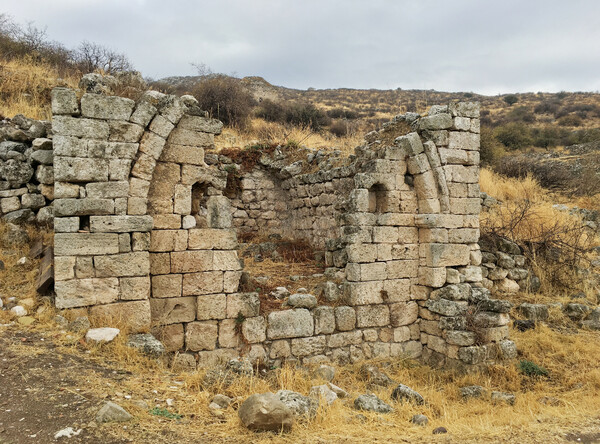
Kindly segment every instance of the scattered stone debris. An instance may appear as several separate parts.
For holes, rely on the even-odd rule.
[[[395,383],[389,376],[375,366],[369,364],[365,364],[360,368],[360,373],[367,381],[368,385],[375,386],[379,386],[386,387]]]
[[[98,412],[96,416],[96,422],[100,423],[113,422],[125,422],[130,420],[134,417],[117,404],[109,401],[104,404],[104,405]]]
[[[276,299],[280,300],[285,299],[291,295],[290,291],[285,287],[276,287],[270,294],[270,296]]]
[[[60,315],[56,315],[54,318],[54,322],[60,327],[63,328],[67,328],[69,325],[69,321],[64,317]]]
[[[129,336],[127,346],[137,349],[144,354],[155,357],[163,355],[165,352],[165,348],[163,344],[150,333],[146,333],[142,334],[136,334]]]
[[[476,398],[481,398],[486,395],[486,391],[484,387],[476,385],[472,386],[466,386],[459,389],[461,395],[463,399]]]
[[[275,394],[278,398],[295,416],[302,417],[308,417],[312,418],[316,415],[319,404],[319,398],[312,398],[290,390],[280,390]]]
[[[314,398],[319,399],[324,399],[329,406],[338,398],[337,394],[327,385],[320,385],[318,386],[313,386],[310,390],[309,395]]]
[[[17,319],[18,323],[24,326],[28,326],[33,324],[36,320],[31,316],[24,316]]]
[[[252,364],[247,358],[235,358],[230,360],[229,360],[226,366],[226,369],[231,371],[236,374],[252,376],[254,372]]]
[[[307,309],[313,308],[317,306],[317,300],[315,296],[310,294],[305,294],[297,293],[289,296],[288,301],[287,299],[286,305],[290,306],[294,308],[309,308]]]
[[[209,406],[210,409],[213,405],[217,407],[212,407],[213,408],[225,409],[230,406],[234,399],[222,394],[218,394],[213,397]]]
[[[435,434],[444,434],[448,433],[447,429],[444,427],[436,427],[438,428],[434,429],[432,433]]]
[[[244,426],[251,430],[258,431],[287,431],[291,430],[293,424],[294,418],[292,411],[281,401],[278,396],[272,393],[264,393],[262,394],[255,394],[246,399],[241,405],[238,411],[238,415]]]
[[[411,418],[411,422],[417,425],[421,426],[425,426],[429,423],[428,417],[422,414],[416,414]]]
[[[389,413],[393,412],[393,408],[375,395],[373,394],[364,394],[357,397],[354,402],[355,409],[361,410],[370,411],[378,413]]]
[[[536,321],[544,321],[548,320],[549,316],[548,306],[543,304],[539,304],[523,303],[517,309],[526,319]]]
[[[66,428],[59,431],[54,435],[54,439],[59,440],[57,439],[65,437],[67,438],[71,438],[74,436],[78,436],[82,431],[82,429],[80,429],[76,430],[71,427]]]
[[[106,327],[96,328],[88,330],[85,337],[86,342],[97,343],[108,343],[114,340],[119,334],[120,330],[116,328]]]
[[[507,393],[503,392],[493,391],[491,394],[491,401],[494,403],[505,403],[510,405],[514,405],[516,399],[515,395],[511,393]]]
[[[78,333],[80,332],[84,332],[88,331],[91,327],[91,324],[87,316],[81,316],[79,317],[78,317],[74,320],[68,325],[68,329],[69,331]]]
[[[393,391],[391,395],[392,399],[396,400],[401,402],[406,401],[414,403],[418,405],[424,405],[424,399],[419,393],[407,386],[400,383]]]

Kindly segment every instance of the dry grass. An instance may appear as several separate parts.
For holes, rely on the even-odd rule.
[[[347,155],[354,153],[354,148],[362,143],[364,133],[358,132],[342,137],[337,137],[328,133],[315,132],[308,128],[284,125],[279,123],[269,122],[256,118],[251,120],[251,122],[246,130],[242,130],[226,127],[221,135],[215,139],[216,148],[220,150],[225,148],[236,147],[242,148],[251,145],[259,144],[304,145],[315,150],[323,149],[328,150],[338,149]]]
[[[79,79],[71,76],[61,77],[58,71],[51,65],[44,62],[37,62],[27,58],[8,61],[0,61],[0,115],[11,118],[18,114],[22,114],[29,118],[50,120],[51,116],[50,92],[54,87],[61,86],[76,88]]]

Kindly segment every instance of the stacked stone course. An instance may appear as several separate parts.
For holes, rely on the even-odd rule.
[[[479,106],[466,103],[432,108],[427,117],[410,114],[398,117],[381,131],[368,134],[368,142],[346,160],[338,154],[313,153],[301,160],[289,159],[282,148],[262,157],[256,167],[243,173],[239,194],[232,196],[227,188],[228,170],[235,162],[210,153],[222,123],[206,117],[189,97],[177,98],[148,91],[139,101],[86,93],[78,100],[74,90],[56,89],[53,93],[56,301],[57,308],[84,308],[96,315],[124,318],[137,330],[152,328],[170,351],[186,351],[175,356],[179,366],[209,365],[243,353],[253,359],[277,362],[291,358],[305,362],[339,361],[346,362],[375,357],[411,356],[435,364],[463,367],[514,356],[514,344],[506,339],[509,304],[492,298],[483,286],[479,245]],[[237,234],[258,229],[292,238],[310,240],[335,275],[343,277],[341,286],[329,281],[321,297],[327,304],[292,294],[289,309],[262,314],[258,294],[237,292],[242,268],[237,256]],[[389,141],[389,132],[397,126],[407,129]]]

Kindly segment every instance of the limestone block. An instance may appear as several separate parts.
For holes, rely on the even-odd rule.
[[[75,233],[79,230],[80,226],[79,217],[54,217],[54,229],[55,233]]]
[[[347,282],[343,284],[343,293],[345,299],[349,305],[355,305],[378,304],[383,302],[382,296],[383,282],[377,281],[373,281],[369,282]]]
[[[360,268],[360,278],[357,280],[366,281],[370,281],[383,280],[387,279],[388,275],[386,264],[385,262],[375,262],[373,263],[361,264],[357,264]]]
[[[356,307],[357,325],[359,328],[381,326],[386,326],[390,324],[390,311],[387,305],[367,305]]]
[[[219,337],[218,342],[220,347],[236,348],[240,345],[241,341],[238,332],[236,319],[226,319],[219,322]]]
[[[219,271],[213,271],[211,272],[201,272],[184,274],[183,279],[183,296],[195,295],[214,294],[223,293],[223,273]]]
[[[90,315],[95,318],[109,320],[110,323],[124,324],[129,326],[131,333],[139,333],[148,331],[151,323],[151,317],[150,304],[148,300],[142,300],[140,301],[131,301],[91,307],[90,311]]]
[[[215,294],[213,295],[205,295],[197,297],[197,320],[226,319],[227,299],[225,294]]]
[[[140,152],[144,153],[150,156],[157,161],[160,158],[166,142],[163,138],[158,135],[151,132],[145,132],[141,140],[139,148]]]
[[[433,172],[430,170],[421,174],[415,175],[414,180],[414,185],[417,196],[419,200],[428,199],[434,199],[438,197],[437,184]]]
[[[377,258],[377,245],[369,244],[354,244],[346,246],[346,250],[348,257],[348,261],[358,263],[375,262]]]
[[[425,307],[432,312],[439,314],[443,316],[451,316],[449,317],[459,316],[464,314],[467,308],[467,301],[451,301],[444,299],[439,299],[437,300],[429,300],[425,302]]]
[[[314,336],[316,337],[302,338],[296,338],[291,340],[291,352],[293,356],[299,357],[315,355],[321,354],[324,352],[327,345],[327,340],[325,336]]]
[[[459,102],[457,103],[451,103],[449,106],[449,110],[452,116],[459,116],[473,118],[478,118],[480,110],[480,104],[477,102]]]
[[[127,213],[130,215],[145,215],[147,212],[148,204],[148,200],[143,198],[133,197],[129,197],[127,200]]]
[[[167,103],[163,105],[160,109],[160,114],[167,118],[170,122],[176,125],[181,118],[185,114],[186,108],[184,104],[180,98],[171,96],[168,96]]]
[[[237,244],[237,238],[235,230],[231,229],[202,229],[189,229],[188,245],[190,249],[204,249],[227,250],[236,248]]]
[[[206,166],[204,159],[204,148],[196,146],[187,146],[175,144],[173,142],[169,141],[163,150],[160,157],[160,161],[203,166]]]
[[[151,241],[150,252],[161,252],[180,251],[185,249],[187,245],[187,230],[153,230],[151,233]]]
[[[410,279],[391,279],[385,281],[383,286],[383,290],[384,294],[383,298],[385,302],[404,302],[410,300],[411,296],[411,286]]]
[[[446,244],[433,243],[429,244],[421,244],[419,248],[420,250],[420,256],[425,259],[425,262],[428,267],[442,267],[453,266],[468,265],[470,260],[470,248],[468,245],[460,244]]]
[[[168,138],[171,132],[175,127],[171,122],[161,115],[157,115],[152,121],[149,127],[150,130],[164,139]]]
[[[52,118],[52,127],[54,134],[59,135],[101,140],[108,140],[109,134],[109,127],[106,121],[83,118],[78,118],[55,115]]]
[[[118,234],[106,233],[56,233],[54,239],[55,256],[86,255],[94,255],[115,254],[119,252]]]
[[[417,303],[413,301],[407,302],[402,302],[390,304],[390,313],[391,325],[395,327],[409,325],[417,321],[418,316],[419,312]]]
[[[109,178],[109,163],[107,159],[78,158],[55,156],[53,172],[55,181],[60,182],[106,182]]]
[[[133,111],[135,104],[133,100],[126,98],[114,96],[108,96],[97,94],[85,93],[81,99],[81,110],[82,116],[97,119],[129,120]]]
[[[56,87],[51,92],[51,106],[53,115],[75,115],[79,114],[79,107],[76,94],[74,90],[68,88]]]
[[[305,309],[294,309],[272,312],[268,316],[267,338],[272,339],[293,338],[307,336],[312,336],[314,332],[314,320],[310,312]]]
[[[14,197],[9,197],[0,199],[0,212],[3,213],[8,213],[10,212],[19,210],[21,207],[21,202],[19,198],[20,197],[12,196]]]
[[[445,284],[446,280],[446,267],[419,267],[418,274],[418,281],[420,285],[437,288],[441,287]]]
[[[151,181],[156,164],[156,160],[151,156],[143,152],[135,163],[131,171],[131,175],[149,181]]]
[[[408,158],[407,163],[408,170],[410,174],[414,175],[421,174],[427,171],[431,170],[431,168],[428,157],[426,153],[422,153],[415,156]]]
[[[239,351],[232,349],[217,349],[210,351],[202,351],[198,352],[198,368],[204,368],[213,369],[217,367],[222,366],[221,367],[232,359],[239,357]],[[252,353],[253,347],[251,347],[250,350],[249,355]]]
[[[314,311],[315,330],[315,334],[328,334],[332,333],[335,329],[335,321],[334,308],[326,306],[318,306]]]
[[[111,232],[115,233],[134,232],[147,232],[151,230],[153,221],[151,216],[125,216],[90,216],[90,228],[91,232]]]
[[[94,264],[96,271],[96,277],[144,276],[149,274],[150,270],[149,253],[141,251],[135,252],[112,255],[96,256],[94,259]]]
[[[162,275],[158,275],[152,276],[152,298],[169,298],[182,296],[182,280],[183,278],[181,274],[166,274]],[[151,267],[152,270],[155,267]]]
[[[475,133],[466,132],[462,132],[450,131],[449,134],[449,140],[448,147],[449,149],[468,150],[479,150],[480,144],[480,135]]]
[[[78,198],[80,189],[79,185],[75,184],[66,183],[60,182],[56,182],[54,189],[54,199],[63,198]]]
[[[285,340],[277,340],[272,343],[269,357],[272,359],[284,358],[288,358],[291,354],[291,350],[289,342]]]
[[[234,293],[238,291],[239,285],[240,280],[242,273],[241,271],[226,271],[224,274],[224,293]]]
[[[439,153],[441,162],[443,165],[452,164],[464,165],[468,163],[467,151],[460,149],[452,149],[440,148]]]
[[[107,304],[118,300],[119,294],[119,280],[116,278],[107,278],[103,279],[97,278],[89,279],[74,279],[66,281],[55,281],[55,291],[56,295],[55,304],[58,309],[66,309],[101,304]]]
[[[340,306],[335,308],[335,318],[337,329],[341,331],[349,331],[354,329],[356,324],[356,313],[354,308],[347,306]]]
[[[444,113],[436,114],[429,116],[422,117],[419,121],[419,128],[422,130],[442,130],[450,128],[453,126],[453,120],[450,114]]]
[[[245,339],[248,343],[258,343],[262,342],[266,340],[266,321],[264,317],[258,316],[259,317],[246,318],[242,324],[242,334]]]
[[[406,326],[395,328],[393,330],[393,341],[396,342],[400,343],[404,342],[409,341],[411,337],[410,328]]]
[[[151,274],[153,275],[170,274],[170,253],[150,253],[150,264]]]
[[[129,183],[126,181],[116,181],[114,182],[98,182],[90,183],[86,185],[86,196],[90,198],[110,198],[127,197],[129,192]]]
[[[93,258],[84,256],[78,256],[76,260],[75,274],[78,279],[90,278],[95,276],[95,271],[93,265]]]
[[[451,211],[454,214],[467,214],[472,215],[474,214],[479,215],[481,208],[481,203],[479,198],[450,198],[449,202]]]
[[[76,256],[61,256],[54,258],[54,277],[56,281],[63,281],[75,278],[75,272]]]
[[[222,130],[223,124],[222,122],[216,119],[208,118],[199,116],[185,115],[181,118],[177,128],[199,132],[203,132],[215,134],[220,134]]]
[[[207,224],[209,228],[230,228],[232,223],[232,214],[229,199],[224,196],[211,196],[207,201]]]
[[[175,185],[174,204],[174,211],[176,214],[187,215],[191,214],[192,194],[191,187],[186,185],[177,184]]]
[[[153,220],[153,229],[158,230],[179,229],[182,227],[181,216],[177,214],[156,214],[152,216]]]
[[[122,277],[119,279],[120,285],[120,300],[139,300],[148,299],[150,295],[150,276],[144,276],[142,277]]]
[[[355,189],[350,192],[347,203],[349,213],[350,212],[369,212],[369,191],[366,189]]]
[[[387,274],[389,279],[395,279],[412,278],[418,276],[418,261],[414,260],[398,260],[396,261],[390,261],[386,262],[387,266]]]
[[[152,329],[153,334],[163,345],[168,353],[177,351],[182,349],[184,344],[184,331],[183,324],[170,324],[172,325],[159,326]]]
[[[236,271],[241,269],[240,261],[239,261],[236,250],[213,250],[213,260],[212,269],[216,270],[227,271]]]
[[[148,192],[150,187],[150,182],[136,177],[132,177],[129,182],[129,196],[134,197],[138,197],[145,198],[148,196]]]
[[[332,334],[328,339],[328,346],[332,348],[340,347],[344,347],[350,345],[357,345],[362,344],[363,340],[363,336],[361,330],[354,330],[345,332]]]
[[[172,131],[168,139],[170,144],[197,147],[212,147],[214,144],[214,134],[199,132],[178,127]]]
[[[259,315],[260,307],[260,301],[257,293],[236,293],[227,295],[227,318],[237,318],[240,314],[245,317],[255,317]]]
[[[56,217],[65,216],[101,215],[114,214],[114,200],[110,199],[87,198],[75,199],[68,198],[70,199],[56,199],[54,202],[54,213]]]
[[[196,314],[196,297],[179,297],[177,298],[150,298],[150,306],[152,314],[152,320],[154,325],[163,325],[187,322],[191,322],[195,320]]]
[[[44,197],[40,194],[26,194],[21,197],[21,207],[26,208],[38,209],[46,205],[46,201]]]
[[[214,321],[205,321],[203,322],[192,322],[186,325],[185,338],[185,345],[187,350],[197,351],[204,350],[215,350],[218,336],[218,324]]]
[[[145,128],[157,112],[156,108],[150,103],[146,101],[140,101],[137,105],[135,110],[131,116],[130,121],[139,125]]]
[[[402,136],[395,139],[395,145],[402,149],[408,156],[412,156],[417,155],[425,151],[419,135],[415,132],[412,132],[406,135]]]
[[[109,130],[109,141],[119,142],[136,143],[140,140],[145,129],[140,125],[123,121],[113,120],[108,120]]]
[[[125,159],[109,159],[109,179],[112,181],[124,181],[128,179],[131,168],[131,160]]]
[[[171,253],[171,273],[187,273],[214,270],[213,261],[213,252],[206,250],[190,250],[186,251],[180,251]]]

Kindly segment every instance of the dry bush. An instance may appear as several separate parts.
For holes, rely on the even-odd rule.
[[[250,116],[253,99],[249,92],[242,85],[238,79],[228,76],[220,74],[211,74],[203,78],[194,89],[193,94],[198,101],[201,109],[208,111],[211,117],[221,120],[224,124],[235,127],[241,128],[245,128],[248,122]]]
[[[579,217],[554,208],[551,203],[545,200],[544,191],[536,181],[529,176],[523,181],[501,177],[496,174],[484,169],[481,176],[481,187],[483,191],[503,201],[502,205],[497,206],[481,214],[481,230],[483,234],[505,237],[519,244],[523,249],[525,255],[529,258],[543,283],[555,288],[578,288],[582,285],[577,274],[577,270],[589,266],[589,253],[597,242],[596,237],[585,227]]]

